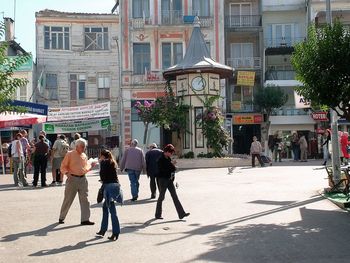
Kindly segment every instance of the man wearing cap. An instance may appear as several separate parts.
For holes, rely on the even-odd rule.
[[[158,160],[162,155],[163,151],[159,149],[158,148],[156,143],[152,143],[149,147],[150,150],[146,153],[145,157],[147,170],[147,175],[150,179],[150,181],[151,199],[157,198],[156,197],[156,178],[159,171],[158,170]]]
[[[130,147],[125,151],[120,164],[120,169],[121,171],[125,170],[128,174],[130,182],[131,191],[132,197],[131,201],[135,201],[138,199],[139,189],[139,179],[141,172],[141,171],[145,171],[146,166],[144,154],[141,148],[137,147],[138,143],[138,139],[133,139],[131,142]]]

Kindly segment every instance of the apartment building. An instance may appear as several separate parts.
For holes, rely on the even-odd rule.
[[[37,102],[46,104],[50,107],[65,107],[87,105],[110,101],[111,109],[111,120],[112,124],[110,130],[89,131],[83,135],[89,138],[89,146],[106,144],[110,146],[117,144],[120,137],[120,79],[118,39],[119,39],[119,16],[112,14],[94,14],[63,12],[45,9],[36,13],[36,43],[38,88],[36,92]]]
[[[232,153],[249,153],[249,149],[252,138],[254,135],[258,136],[260,141],[261,127],[263,120],[263,116],[254,108],[253,99],[255,91],[262,86],[263,76],[263,42],[261,7],[261,1],[255,0],[244,1],[234,0],[226,0],[224,3],[224,10],[225,52],[226,64],[235,69],[235,74],[227,81],[226,90],[226,121],[231,127],[227,127],[231,132],[234,140]],[[241,73],[251,78],[250,83],[242,83],[240,77]]]
[[[122,35],[120,39],[121,51],[121,84],[123,117],[122,117],[124,141],[126,146],[132,138],[138,138],[139,142],[143,141],[144,126],[133,106],[138,101],[142,102],[146,100],[151,101],[164,94],[165,82],[162,75],[163,70],[177,64],[183,59],[193,28],[193,23],[195,16],[199,17],[202,32],[206,43],[211,55],[214,60],[223,64],[225,63],[223,19],[223,1],[215,0],[132,0],[128,1],[120,1],[119,11],[122,18],[121,27]],[[171,134],[156,127],[150,126],[146,144],[155,142],[161,145],[171,142]],[[220,83],[224,87],[224,80]]]

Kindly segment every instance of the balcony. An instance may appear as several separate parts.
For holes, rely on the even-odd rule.
[[[227,60],[227,64],[232,67],[236,69],[261,69],[261,58],[259,57],[244,57],[242,58],[228,58]]]
[[[280,38],[271,38],[265,39],[264,44],[266,48],[284,48],[292,47],[296,44],[302,42],[306,38],[302,37],[298,37],[294,38],[290,37],[282,37]]]
[[[131,21],[131,25],[133,29],[142,29],[146,26],[144,25],[151,25],[152,23],[152,22],[151,18],[144,18],[140,17],[142,18],[132,18]]]
[[[278,109],[271,113],[271,116],[294,116],[307,115],[311,115],[311,110],[309,109],[299,109],[292,107],[283,107],[279,109]]]
[[[235,16],[231,15],[225,17],[225,28],[242,28],[255,27],[259,27],[262,25],[261,20],[261,15],[243,15]]]
[[[265,79],[268,80],[294,80],[295,78],[295,71],[293,70],[278,70],[270,69],[266,71],[265,75]]]

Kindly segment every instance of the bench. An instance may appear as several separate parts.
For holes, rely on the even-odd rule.
[[[328,175],[328,179],[329,185],[331,188],[327,191],[330,193],[343,193],[347,198],[347,202],[350,198],[350,189],[349,191],[350,185],[350,176],[349,172],[350,170],[350,166],[344,166],[340,167],[341,173],[340,179],[338,183],[335,183],[333,179],[333,168],[330,166],[325,166],[326,171]]]

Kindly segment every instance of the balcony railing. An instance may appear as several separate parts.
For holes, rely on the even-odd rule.
[[[262,25],[261,20],[261,16],[259,15],[239,15],[237,16],[231,15],[225,17],[225,27],[230,28],[252,27],[259,27]]]
[[[265,47],[291,47],[295,45],[297,43],[303,42],[305,38],[301,37],[292,38],[290,37],[283,37],[279,38],[271,38],[265,39]]]
[[[161,13],[161,24],[164,25],[177,25],[184,24],[184,22],[183,11],[179,10],[174,11],[168,10],[162,10]]]
[[[232,67],[238,69],[260,69],[261,67],[261,58],[259,57],[245,57],[241,58],[228,58],[227,60],[227,64]]]
[[[144,28],[145,25],[151,25],[152,23],[152,22],[151,18],[132,18],[131,21],[131,25],[133,29],[140,29]]]
[[[283,107],[271,113],[272,116],[291,116],[306,115],[310,115],[310,110],[308,109],[298,109],[291,107]]]
[[[294,80],[295,78],[295,71],[293,70],[276,70],[270,69],[266,71],[265,75],[265,79],[268,80]]]

